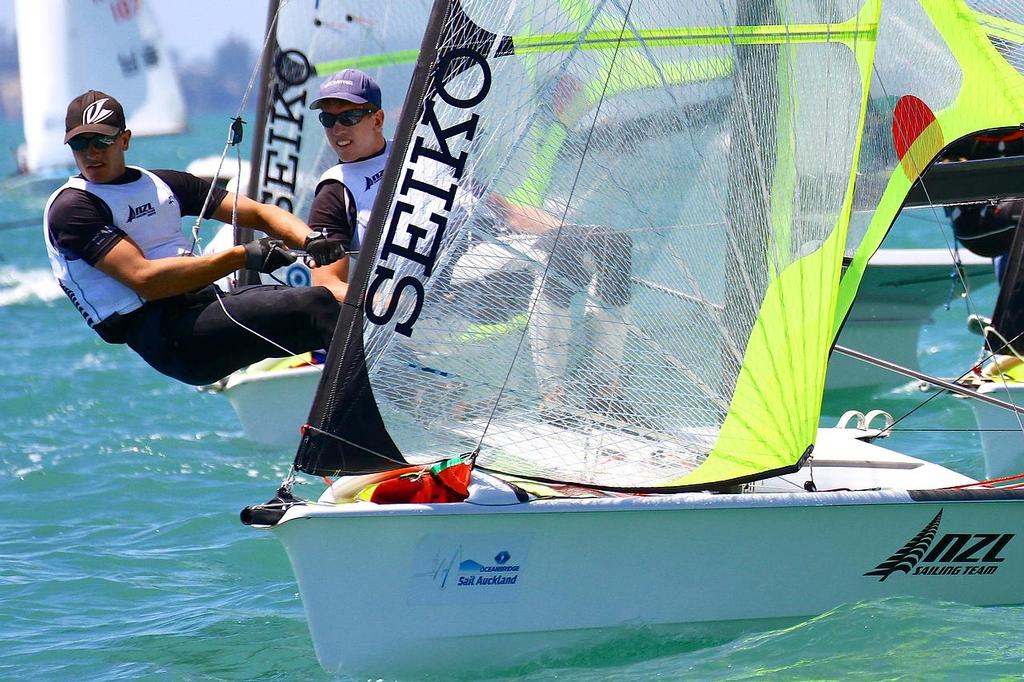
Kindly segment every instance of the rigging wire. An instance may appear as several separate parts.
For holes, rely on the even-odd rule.
[[[242,116],[259,76],[263,57],[271,47],[271,38],[274,34],[281,9],[279,6],[268,27],[258,59],[253,69],[235,115],[231,120],[226,141],[214,173],[215,180],[219,178],[229,149],[233,146],[236,152],[236,185],[233,197],[231,223],[232,228],[237,228],[237,214],[242,174],[241,144],[243,137],[243,127],[245,123]],[[233,323],[281,351],[287,356],[296,356],[295,352],[246,325],[230,314],[218,287],[214,287],[215,294],[222,310],[228,319]],[[201,209],[192,227],[192,244],[189,255],[195,255],[195,251],[201,242],[200,224],[210,205],[214,188],[217,184],[213,182],[210,186]],[[302,363],[322,370],[322,366],[303,358]],[[250,173],[258,172],[254,159],[250,167]],[[287,284],[271,275],[281,285]]]
[[[218,178],[228,151],[229,147],[236,146],[238,162],[237,186],[241,184],[241,157],[240,144],[242,137],[242,116],[260,73],[260,67],[263,57],[271,47],[271,38],[275,33],[275,29],[280,13],[280,7],[278,7],[267,31],[257,60],[251,72],[250,77],[236,112],[229,127],[229,134],[213,177]],[[194,247],[201,241],[199,235],[199,226],[212,198],[214,183],[210,188],[204,201],[203,207],[193,226]],[[236,226],[237,203],[233,208],[232,227]],[[254,172],[255,166],[250,166],[250,172]],[[236,199],[240,187],[236,186]]]
[[[894,426],[913,414],[915,412],[923,407],[934,399],[946,393],[946,389],[940,389],[912,409],[893,421],[893,423],[880,430],[880,434],[887,431],[891,432]],[[954,382],[958,382],[974,372],[974,366],[972,368],[958,377]],[[1009,343],[1013,343],[1023,336],[1023,332],[1012,339]],[[1019,424],[1021,420],[1021,415],[1015,411]],[[1012,400],[1006,401],[1016,406]],[[1011,393],[1007,387],[1007,394]],[[1022,426],[1021,431],[1024,431],[1024,426]],[[992,357],[995,353],[988,356]]]
[[[915,432],[961,433],[1019,433],[1019,429],[1003,428],[984,429],[978,428],[971,429],[967,428],[902,428],[895,430],[902,433]]]
[[[953,259],[954,271],[953,275],[959,278],[964,294],[964,298],[969,314],[977,314],[977,307],[971,294],[954,239],[952,243],[942,226],[946,221],[942,220],[938,213],[939,207],[932,199],[925,177],[926,168],[921,168],[913,154],[909,151],[910,145],[905,138],[901,140],[906,144],[910,161],[917,175],[917,179],[925,196],[933,222],[942,237],[948,251]],[[891,431],[893,426],[908,417],[933,399],[946,392],[939,391],[894,421],[887,429]],[[986,358],[982,352],[983,358],[976,361],[969,370],[960,375],[955,381],[960,381],[973,373],[976,367],[992,359],[999,351],[992,351]],[[883,79],[880,75],[876,65],[871,66],[883,95],[887,98],[891,97]],[[1007,382],[1002,382],[1007,402],[1016,405],[1011,391]],[[1020,431],[1024,434],[1024,417],[1015,412]],[[1019,357],[1012,345],[1000,336],[1000,340],[1005,343],[1001,349],[1008,348]],[[895,134],[906,135],[901,125],[893,129]]]
[[[192,235],[193,239],[189,254],[194,255],[197,246],[201,243],[200,228],[201,222],[209,207],[216,182],[220,177],[220,172],[229,148],[234,147],[236,151],[237,162],[236,179],[236,190],[233,194],[233,200],[231,224],[234,228],[237,223],[238,186],[241,182],[241,154],[240,145],[243,135],[242,125],[246,122],[238,115],[230,121],[228,137],[222,151],[220,159],[213,175],[214,179],[207,193],[202,207],[192,227]]]

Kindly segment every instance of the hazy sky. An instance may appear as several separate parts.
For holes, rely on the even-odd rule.
[[[179,52],[183,61],[187,63],[196,58],[207,57],[228,35],[234,35],[245,40],[255,47],[260,45],[266,21],[267,5],[263,0],[145,0],[156,16],[166,45],[170,50]],[[0,23],[11,28],[15,26],[14,0],[0,0]],[[91,0],[77,0],[85,3]]]

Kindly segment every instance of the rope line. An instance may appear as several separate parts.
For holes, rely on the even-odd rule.
[[[231,224],[233,231],[238,225],[238,204],[241,191],[242,167],[241,146],[244,122],[242,115],[258,80],[263,56],[271,47],[271,40],[280,12],[280,6],[272,20],[255,64],[235,115],[229,125],[228,135],[223,148],[208,191],[202,207],[192,227],[192,243],[189,254],[196,255],[196,250],[202,242],[200,234],[200,225],[210,206],[213,192],[230,148],[235,147],[236,165],[236,187],[233,193]],[[231,322],[281,351],[287,356],[297,356],[297,353],[246,325],[231,315],[226,306],[219,287],[214,286],[214,291],[223,312]],[[322,366],[303,358],[303,364],[322,370]],[[289,285],[271,274],[272,278],[284,287]],[[255,171],[250,165],[250,173]]]

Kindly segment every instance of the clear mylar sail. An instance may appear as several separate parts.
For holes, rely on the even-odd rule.
[[[828,353],[837,332],[843,258],[853,203],[877,206],[875,221],[907,194],[918,158],[939,150],[906,144],[902,166],[891,144],[865,161],[874,92],[908,93],[895,42],[908,23],[925,21],[930,28],[912,28],[921,78],[944,79],[935,92],[949,91],[948,74],[927,64],[964,61],[959,54],[950,55],[941,21],[960,3],[864,2],[678,2],[674,0],[440,1],[435,4],[355,278],[296,462],[299,470],[320,474],[367,472],[472,453],[476,465],[513,476],[630,490],[698,489],[764,478],[797,468],[814,446]],[[1020,106],[992,107],[989,127],[1019,122]],[[1002,59],[990,43],[969,46]],[[862,174],[871,173],[870,192],[859,185]]]

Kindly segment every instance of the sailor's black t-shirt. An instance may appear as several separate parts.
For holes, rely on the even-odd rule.
[[[329,179],[320,183],[316,190],[314,200],[309,212],[308,225],[313,231],[322,231],[331,239],[342,243],[346,251],[351,250],[357,226],[357,211],[354,198],[350,190],[339,180]]]
[[[125,237],[124,233],[113,225],[113,217],[105,203],[97,197],[87,192],[74,188],[67,188],[56,197],[50,207],[48,218],[51,242],[70,260],[81,259],[93,266],[118,242]],[[201,211],[211,186],[209,182],[185,172],[164,169],[151,171],[171,188],[183,216],[196,216]],[[225,190],[215,187],[204,218],[210,218],[227,194]],[[141,177],[140,171],[130,167],[126,172],[110,184],[124,184],[136,181]]]
[[[314,230],[323,230],[328,238],[342,243],[346,251],[359,250],[383,176],[391,145],[387,140],[382,148],[369,156],[354,161],[340,162],[328,168],[319,178],[307,223]]]

